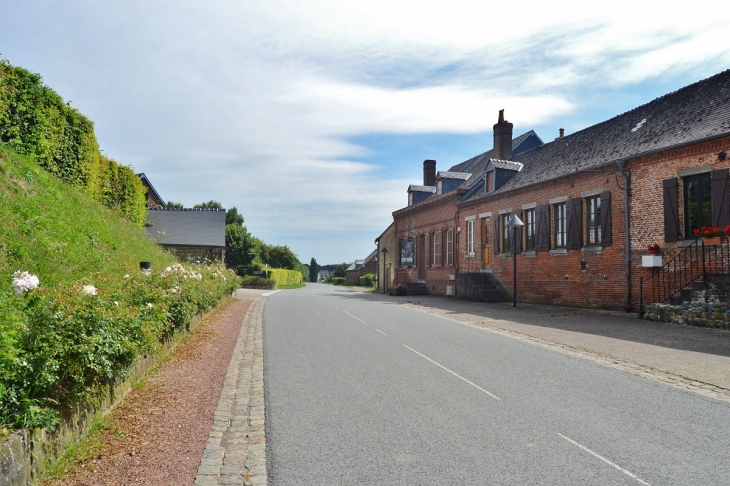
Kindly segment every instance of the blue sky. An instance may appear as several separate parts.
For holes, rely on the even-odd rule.
[[[545,142],[555,139],[561,126],[568,135],[730,67],[729,13],[723,1],[697,1],[679,10],[666,2],[614,1],[601,6],[579,1],[502,3],[456,0],[445,2],[378,0],[350,2],[327,0],[246,2],[238,1],[21,1],[0,0],[0,54],[13,64],[41,74],[46,83],[93,121],[103,153],[148,175],[162,197],[189,205],[213,199],[241,211],[251,232],[269,243],[289,245],[305,263],[314,256],[321,265],[363,258],[374,249],[373,240],[392,222],[391,212],[405,205],[407,184],[422,182],[422,160],[432,157],[441,171],[492,148],[492,126],[503,108],[517,135],[533,128]]]

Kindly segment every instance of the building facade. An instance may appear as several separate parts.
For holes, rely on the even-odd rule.
[[[518,301],[636,310],[642,297],[649,300],[649,285],[655,293],[659,275],[668,280],[683,270],[672,267],[642,267],[648,244],[660,245],[662,265],[699,245],[695,231],[704,226],[727,227],[730,223],[730,197],[728,189],[730,138],[730,71],[725,71],[599,124],[567,136],[561,131],[558,139],[515,154],[504,150],[510,127],[501,113],[495,129],[495,150],[479,164],[468,161],[448,170],[469,175],[457,189],[442,193],[424,189],[425,185],[409,187],[409,206],[393,213],[397,237],[410,254],[399,262],[396,281],[425,283],[432,293],[489,300],[487,287],[498,286],[503,295],[513,290],[513,255],[516,247]],[[518,216],[524,224],[516,234],[506,226],[512,215]]]

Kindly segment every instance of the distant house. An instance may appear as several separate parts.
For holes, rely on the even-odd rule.
[[[331,273],[329,270],[319,270],[317,277],[317,281],[320,282],[326,281],[329,277]]]
[[[359,278],[367,273],[376,274],[377,270],[377,248],[363,260],[357,260],[346,269],[346,281],[354,283],[359,282]]]
[[[152,185],[147,177],[144,173],[140,173],[136,175],[138,175],[142,183],[145,187],[147,191],[146,193],[147,207],[150,208],[160,208],[164,209],[167,208],[167,205]]]
[[[146,231],[148,235],[159,244],[175,253],[178,258],[185,260],[200,261],[207,260],[224,262],[225,253],[225,210],[211,209],[189,209],[175,210],[149,208],[147,215]]]
[[[380,292],[387,293],[389,287],[394,284],[394,270],[399,264],[400,259],[398,241],[396,238],[395,224],[391,223],[388,227],[375,241],[377,247],[376,251],[378,256],[378,288]]]

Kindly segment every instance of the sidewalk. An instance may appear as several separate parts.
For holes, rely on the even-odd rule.
[[[413,296],[399,297],[353,291],[345,293],[354,297],[388,302],[408,306],[416,310],[433,314],[531,343],[629,372],[710,397],[730,402],[730,331],[651,322],[639,319],[637,314],[517,303],[517,309],[512,309],[512,303],[487,303],[433,296]]]
[[[206,447],[195,480],[195,486],[242,485],[267,485],[264,388],[263,379],[263,341],[262,320],[265,301],[270,292],[257,290],[239,289],[235,298],[256,299],[245,316],[229,367]]]

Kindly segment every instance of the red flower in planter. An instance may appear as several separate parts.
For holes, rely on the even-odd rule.
[[[708,226],[704,226],[699,229],[695,229],[693,232],[694,234],[703,238],[721,237],[728,235],[727,230],[730,229],[730,226],[726,227],[725,230],[721,230],[721,229],[717,227]]]

